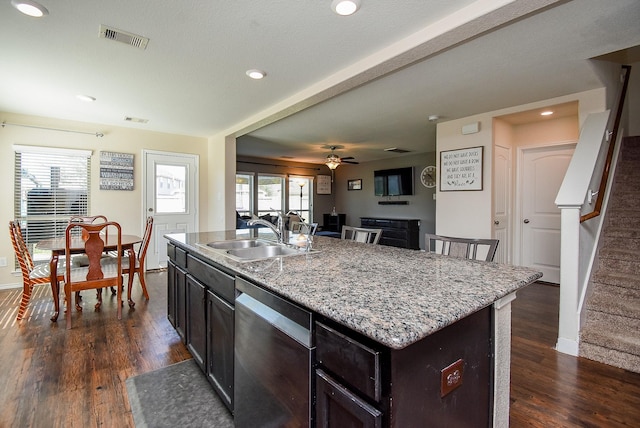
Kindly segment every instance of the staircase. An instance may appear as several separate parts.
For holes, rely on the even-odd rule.
[[[635,372],[640,373],[640,137],[627,137],[623,141],[609,203],[606,222],[601,235],[602,245],[599,252],[599,267],[592,279],[593,293],[588,299],[586,307],[586,319],[580,334],[580,356]]]

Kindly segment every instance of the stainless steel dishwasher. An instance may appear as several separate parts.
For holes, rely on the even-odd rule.
[[[249,427],[304,427],[313,426],[313,386],[312,367],[314,348],[312,344],[312,317],[310,312],[270,292],[240,278],[236,278],[236,289],[240,294],[236,297],[235,314],[235,371],[234,375],[235,395],[234,423],[236,428]]]

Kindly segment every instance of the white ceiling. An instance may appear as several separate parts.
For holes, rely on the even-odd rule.
[[[381,150],[393,146],[419,152],[432,151],[436,126],[427,119],[433,113],[445,120],[578,92],[603,86],[589,58],[640,45],[640,1],[569,0],[362,0],[362,8],[352,17],[339,17],[330,10],[330,0],[258,0],[157,2],[153,0],[105,1],[40,0],[51,13],[40,20],[20,15],[7,0],[0,0],[0,111],[206,137],[219,134],[239,136],[237,154],[321,163],[330,144],[340,146],[339,154],[367,161],[393,155]],[[97,37],[101,24],[150,38],[146,51]],[[267,78],[255,82],[244,75],[253,67],[267,71]],[[94,96],[97,101],[88,105],[75,97],[79,94]],[[124,122],[126,116],[148,119],[146,124]]]

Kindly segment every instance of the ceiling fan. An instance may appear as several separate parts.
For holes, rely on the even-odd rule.
[[[355,158],[350,156],[348,157],[339,157],[335,152],[336,146],[330,146],[331,152],[326,158],[325,163],[332,171],[336,169],[341,163],[356,164],[360,164],[354,160]]]

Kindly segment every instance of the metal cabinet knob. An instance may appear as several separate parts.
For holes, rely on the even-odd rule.
[[[495,220],[494,223],[495,225],[499,225],[500,222],[497,220]]]
[[[524,219],[523,223],[524,222],[526,224],[527,224],[531,221],[528,219]]]

